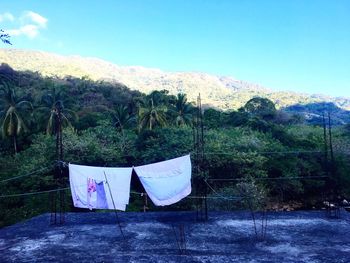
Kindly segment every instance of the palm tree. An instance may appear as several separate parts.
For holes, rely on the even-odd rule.
[[[175,114],[175,124],[178,126],[182,126],[191,125],[192,121],[193,115],[192,116],[193,109],[190,104],[187,103],[187,99],[186,94],[180,93],[178,93],[176,99],[175,104],[175,108],[173,111]]]
[[[47,117],[48,119],[46,126],[46,134],[56,134],[56,127],[57,119],[60,112],[63,126],[72,126],[68,118],[76,118],[76,114],[70,109],[64,108],[64,104],[65,100],[62,91],[58,91],[54,86],[50,91],[46,92],[41,98],[41,104],[44,105],[39,107],[35,110],[40,113],[39,114]]]
[[[18,152],[17,147],[17,138],[22,132],[26,132],[28,130],[25,124],[24,120],[22,116],[23,111],[29,110],[33,110],[32,104],[28,101],[21,98],[17,98],[16,94],[14,89],[8,86],[8,82],[3,82],[0,91],[1,96],[0,99],[0,116],[2,119],[2,123],[1,128],[3,137],[12,137],[15,154]]]
[[[120,130],[123,131],[123,129],[128,127],[135,121],[135,117],[129,114],[128,108],[126,106],[122,105],[118,105],[115,109],[114,114],[113,112],[113,117],[115,121],[115,127]]]
[[[167,121],[166,122],[166,117],[167,107],[163,104],[158,104],[155,102],[153,97],[151,95],[151,98],[146,98],[146,100],[140,102],[138,114],[139,122],[139,129],[142,129],[147,128],[150,130],[152,130],[154,126],[165,126]]]

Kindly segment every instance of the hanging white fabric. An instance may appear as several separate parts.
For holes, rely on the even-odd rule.
[[[134,167],[134,169],[140,180],[148,195],[155,205],[160,206],[170,205],[179,201],[191,193],[191,165],[190,154],[185,156],[152,164]]]
[[[71,192],[74,206],[79,208],[100,209],[117,209],[123,211],[125,211],[127,203],[129,205],[130,187],[132,168],[120,168],[98,167],[78,165],[69,164],[69,175]]]

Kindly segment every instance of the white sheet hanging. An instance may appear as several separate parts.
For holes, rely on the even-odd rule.
[[[132,174],[132,168],[121,168],[99,167],[77,165],[69,164],[69,173],[70,185],[74,207],[84,208],[107,209],[104,207],[98,207],[99,203],[98,196],[96,191],[90,191],[88,194],[88,179],[93,180],[97,183],[103,182],[108,209],[115,209],[111,197],[111,193],[116,209],[125,211],[126,206],[129,202],[131,174]],[[106,182],[105,173],[110,187],[110,190]]]
[[[170,205],[179,201],[191,193],[191,165],[190,154],[182,157],[177,158],[157,163],[142,166],[134,167],[134,169],[146,191],[148,195],[155,205],[160,206]]]

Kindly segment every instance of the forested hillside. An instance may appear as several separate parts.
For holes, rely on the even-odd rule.
[[[59,78],[43,77],[39,73],[15,71],[7,65],[2,65],[0,69],[0,114],[2,138],[0,144],[0,178],[1,184],[0,225],[4,225],[48,211],[48,194],[24,196],[5,196],[31,192],[44,191],[57,188],[53,179],[53,165],[56,159],[55,128],[58,110],[62,110],[64,127],[63,138],[64,153],[63,160],[72,163],[101,166],[127,166],[144,164],[160,161],[190,153],[194,156],[193,149],[193,131],[192,124],[197,115],[196,105],[188,101],[186,93],[171,95],[166,90],[156,91],[146,94],[128,88],[122,84],[72,77]],[[225,111],[209,108],[204,109],[204,153],[205,173],[201,175],[209,179],[225,179],[249,180],[262,189],[270,199],[272,205],[280,203],[297,202],[299,207],[320,207],[323,194],[332,189],[339,196],[350,196],[350,169],[349,165],[350,125],[342,125],[333,128],[334,163],[330,161],[329,144],[327,150],[327,162],[325,156],[324,134],[322,126],[306,125],[302,117],[288,112],[277,110],[274,103],[266,98],[257,97],[248,100],[237,110]],[[217,193],[210,191],[208,195],[223,194],[237,195],[234,184],[213,181],[211,185]],[[128,210],[140,210],[141,197],[133,196]],[[167,209],[192,209],[193,203],[188,200]],[[321,177],[330,175],[332,179],[310,180],[310,177]],[[215,203],[215,209],[225,208],[227,204]],[[67,210],[73,210],[70,199],[67,199]],[[16,180],[8,180],[18,176]]]
[[[178,93],[186,93],[189,101],[195,101],[198,94],[201,94],[204,105],[209,105],[221,109],[237,109],[243,106],[247,101],[255,96],[265,97],[271,100],[275,103],[277,108],[282,108],[297,104],[304,105],[310,103],[330,102],[341,109],[350,110],[350,98],[342,97],[336,98],[317,94],[304,94],[286,91],[275,91],[246,81],[238,80],[232,77],[218,76],[197,72],[166,72],[158,69],[154,69],[136,66],[119,66],[103,60],[94,58],[86,58],[78,56],[63,56],[45,52],[24,50],[8,49],[0,49],[0,63],[6,63],[16,70],[28,70],[41,73],[42,75],[52,77],[60,77],[71,76],[79,78],[86,77],[96,81],[101,80],[112,82],[122,83],[132,90],[137,90],[147,94],[154,90],[168,90],[170,95],[175,95]],[[313,108],[309,109],[313,114]],[[279,88],[283,90],[283,86]]]

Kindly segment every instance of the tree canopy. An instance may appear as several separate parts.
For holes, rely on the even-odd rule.
[[[194,151],[192,120],[196,117],[197,112],[196,105],[188,102],[185,94],[170,95],[167,91],[156,91],[146,94],[130,90],[121,84],[68,77],[55,79],[43,77],[36,73],[15,71],[3,64],[0,68],[1,88],[0,119],[5,137],[0,142],[0,159],[1,167],[0,180],[7,179],[46,167],[51,167],[56,159],[55,150],[55,138],[50,131],[55,124],[55,116],[58,106],[70,124],[63,128],[64,161],[80,164],[100,166],[124,166],[141,165],[177,157]],[[306,207],[317,207],[320,195],[327,189],[326,180],[307,180],[306,178],[330,175],[330,157],[326,163],[325,156],[322,126],[304,124],[303,119],[295,119],[292,114],[276,109],[272,102],[264,98],[254,98],[246,102],[244,107],[237,111],[223,111],[212,108],[203,109],[204,151],[204,165],[207,177],[211,179],[254,180],[254,187],[259,187],[274,203],[283,202],[300,202]],[[18,197],[7,199],[0,203],[0,225],[5,225],[44,212],[48,210],[47,194],[27,197]],[[333,129],[333,138],[336,173],[333,178],[336,182],[337,192],[343,196],[350,196],[350,181],[349,152],[350,139],[348,126],[338,126]],[[55,187],[52,168],[38,174],[34,174],[25,180],[9,181],[1,185],[2,195],[49,190]],[[215,181],[211,184],[219,194],[235,194],[236,188],[234,182]],[[189,209],[194,205],[190,200],[176,206],[177,209]],[[137,210],[140,200],[132,199],[128,210]],[[14,155],[14,136],[16,151]],[[216,208],[221,208],[217,202]]]

